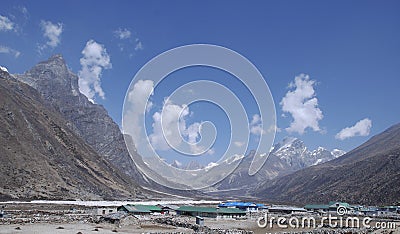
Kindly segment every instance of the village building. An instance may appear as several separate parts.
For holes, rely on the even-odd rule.
[[[257,212],[259,211],[268,209],[268,207],[263,204],[258,204],[250,202],[226,202],[218,205],[218,207],[223,208],[235,208],[248,212]]]
[[[117,211],[117,207],[111,207],[108,206],[104,207],[97,207],[95,210],[96,215],[107,215],[112,213],[116,213]]]
[[[184,215],[196,217],[196,216],[214,218],[239,218],[245,216],[246,216],[246,212],[237,208],[226,208],[216,207],[218,208],[212,207],[190,206],[181,206],[183,207],[179,207],[176,211],[178,215]]]
[[[176,210],[180,207],[176,205],[166,204],[158,204],[157,207],[158,207],[162,210],[161,213],[164,214],[176,215]]]
[[[268,208],[268,212],[275,213],[293,214],[297,214],[306,213],[307,211],[306,209],[297,207],[287,206],[272,206]]]

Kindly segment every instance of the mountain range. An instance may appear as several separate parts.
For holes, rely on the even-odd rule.
[[[54,55],[46,61],[41,62],[25,73],[12,75],[4,67],[0,68],[0,124],[4,127],[0,128],[0,159],[2,163],[0,167],[0,200],[60,199],[75,199],[98,200],[105,199],[153,199],[178,195],[193,198],[247,199],[252,198],[267,201],[290,203],[328,202],[334,200],[366,204],[391,204],[400,201],[399,189],[400,125],[396,125],[348,153],[337,149],[331,151],[321,147],[311,150],[300,139],[289,137],[274,145],[266,162],[261,169],[253,176],[248,175],[248,170],[256,152],[252,151],[245,155],[234,155],[223,162],[204,165],[194,162],[183,165],[176,161],[171,165],[183,169],[194,170],[205,167],[211,176],[219,174],[234,161],[241,160],[237,168],[227,177],[213,186],[201,191],[193,191],[182,185],[183,190],[172,189],[149,180],[138,168],[149,166],[142,161],[134,148],[127,148],[124,141],[133,141],[130,136],[122,134],[118,126],[108,114],[104,107],[93,103],[79,92],[78,77],[70,71],[61,55]],[[135,157],[134,164],[130,156]]]
[[[255,190],[254,195],[261,198],[277,202],[284,202],[301,204],[314,202],[315,203],[326,203],[330,201],[344,201],[355,204],[380,205],[395,204],[400,201],[400,123],[391,127],[382,133],[375,136],[360,146],[343,156],[325,163],[310,167],[282,177],[267,181],[259,185]]]
[[[238,195],[243,196],[251,196],[250,192],[262,182],[287,175],[299,170],[337,158],[345,154],[344,151],[336,149],[329,151],[323,147],[319,147],[314,150],[309,150],[306,146],[304,142],[297,138],[287,137],[280,142],[275,144],[267,160],[260,170],[253,176],[248,175],[249,168],[255,154],[252,150],[248,155],[240,157],[236,156],[233,160],[242,160],[236,169],[230,175],[216,185],[208,192],[215,195],[232,196],[231,199]],[[224,170],[224,163],[214,166],[215,170],[220,171]]]

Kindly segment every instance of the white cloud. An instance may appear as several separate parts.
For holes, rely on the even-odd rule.
[[[140,123],[141,119],[144,115],[143,110],[146,108],[147,113],[154,104],[148,100],[153,93],[154,86],[154,82],[151,80],[138,80],[134,85],[132,90],[128,94],[128,100],[131,106],[130,112],[126,114],[125,117],[128,121],[124,128],[129,128],[129,132],[137,148],[142,139],[140,137],[141,128],[142,124]]]
[[[149,137],[150,141],[155,149],[162,150],[166,150],[170,149],[169,142],[172,147],[178,147],[183,140],[179,130],[184,131],[186,130],[186,124],[184,118],[189,115],[189,109],[185,105],[181,106],[174,104],[170,102],[166,101],[163,106],[163,111],[154,113],[153,118],[154,123],[152,124],[153,129],[153,133]]]
[[[184,134],[187,135],[188,139],[188,142],[192,144],[195,144],[200,135],[201,128],[201,124],[197,122],[192,124],[186,129],[186,130]]]
[[[27,17],[28,19],[29,15],[28,9],[24,6],[20,6],[19,9],[26,19]]]
[[[17,58],[20,56],[21,52],[16,50],[9,47],[0,45],[0,53],[9,54],[13,55],[16,59]]]
[[[143,45],[139,38],[138,39],[135,35],[136,33],[129,30],[130,29],[119,27],[121,28],[119,28],[113,32],[115,37],[122,41],[119,41],[121,42],[117,44],[121,52],[127,53],[128,54],[130,58],[134,56],[135,52],[144,49]]]
[[[207,150],[206,148],[200,145],[196,144],[200,136],[201,127],[201,123],[196,122],[188,126],[187,127],[186,118],[191,116],[192,113],[186,105],[178,105],[173,103],[166,98],[163,104],[162,110],[155,112],[152,117],[153,121],[152,126],[152,132],[149,136],[149,141],[155,150],[169,150],[173,147],[177,148],[181,145],[185,138],[190,147],[189,149],[191,153],[196,154],[204,153],[211,155],[215,153],[214,149]],[[143,110],[148,112],[153,105],[153,103],[148,99],[153,95],[154,89],[154,82],[151,80],[138,80],[128,94],[128,100],[131,106],[130,111],[125,116],[125,121],[127,121],[124,125],[125,129],[129,128],[127,133],[131,135],[136,146],[143,140],[140,136],[142,123],[140,122],[144,116]]]
[[[197,141],[200,136],[201,127],[201,123],[196,122],[187,127],[187,128],[183,133],[183,135],[187,137],[190,145],[190,149],[193,154],[200,154],[204,152],[205,150],[205,148],[203,146],[196,144]],[[212,154],[212,151],[210,151],[210,154]]]
[[[13,30],[15,25],[8,17],[1,15],[0,16],[0,31],[8,31]]]
[[[52,48],[54,48],[60,44],[61,39],[61,35],[63,31],[63,26],[61,23],[57,23],[55,24],[49,21],[46,21],[42,20],[40,24],[40,26],[43,32],[43,36],[48,39],[45,46],[41,46],[42,48],[40,49],[43,49],[47,47],[48,46]]]
[[[136,39],[136,42],[135,51],[141,50],[145,49],[144,48],[141,41],[138,39]]]
[[[235,146],[240,147],[241,147],[246,143],[244,142],[239,141],[235,141],[233,142]]]
[[[204,146],[198,144],[201,130],[201,123],[195,122],[188,126],[187,127],[186,118],[192,115],[187,105],[177,105],[171,102],[165,101],[162,111],[154,113],[153,118],[153,133],[149,137],[151,143],[156,150],[168,150],[172,148],[178,148],[184,140],[183,137],[187,138],[191,153],[196,155],[204,153],[210,155],[215,153],[214,149],[207,150]]]
[[[256,114],[254,114],[250,123],[250,132],[255,135],[261,135],[265,133],[264,129],[262,128],[262,124],[260,115]]]
[[[342,140],[353,137],[358,136],[367,136],[370,134],[370,130],[372,126],[372,122],[370,119],[366,118],[357,122],[354,126],[350,127],[347,127],[343,129],[338,133],[336,134],[335,138],[338,139]]]
[[[93,101],[96,94],[103,99],[105,99],[105,94],[101,86],[101,77],[103,69],[110,69],[112,66],[109,56],[104,45],[98,43],[93,40],[89,40],[86,45],[82,52],[83,57],[79,60],[82,67],[78,73],[79,79],[79,88],[80,92],[84,94],[89,100]]]
[[[281,129],[277,127],[277,126],[273,124],[274,125],[270,125],[270,126],[267,130],[268,133],[277,132],[281,132]]]
[[[143,110],[146,106],[147,103],[147,112],[153,105],[151,101],[148,101],[148,97],[153,94],[154,84],[155,83],[151,80],[138,80],[134,85],[134,87],[131,92],[129,92],[128,96],[128,100],[134,105],[134,109],[138,109]],[[139,113],[142,114],[144,113]]]
[[[122,40],[127,39],[129,39],[131,36],[131,31],[127,30],[129,29],[123,28],[125,29],[119,28],[118,29],[114,31],[114,33],[115,37],[116,37]]]
[[[205,153],[208,155],[214,155],[215,154],[215,150],[216,149],[212,148],[210,149]]]
[[[306,128],[310,128],[314,131],[320,131],[319,121],[323,119],[323,115],[322,111],[318,107],[318,100],[316,97],[314,88],[315,82],[314,80],[310,80],[309,76],[304,74],[295,77],[295,81],[289,84],[289,88],[294,89],[287,92],[285,96],[280,103],[282,107],[283,112],[287,112],[291,114],[293,118],[293,120],[289,127],[285,129],[288,132],[296,132],[300,134],[304,133]]]

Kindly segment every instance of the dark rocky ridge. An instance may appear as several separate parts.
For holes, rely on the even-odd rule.
[[[70,126],[59,113],[50,106],[35,89],[16,80],[6,72],[0,71],[0,123],[2,127],[0,131],[0,200],[7,200],[56,199],[60,200],[73,199],[99,200],[106,199],[134,199],[144,197],[144,192],[127,176],[101,157],[74,132],[70,130]]]
[[[382,205],[395,204],[400,201],[400,124],[397,124],[380,134],[373,137],[365,143],[343,156],[329,162],[298,171],[292,174],[266,182],[260,185],[254,194],[259,197],[275,201],[304,204],[305,203],[325,203],[331,201],[343,201],[358,204]]]
[[[48,60],[38,64],[22,75],[15,75],[16,78],[38,90],[45,100],[51,104],[68,122],[68,127],[84,139],[99,154],[113,164],[121,169],[126,174],[137,180],[141,180],[142,176],[138,171],[131,159],[125,145],[123,137],[117,124],[111,118],[105,109],[101,105],[93,104],[84,95],[79,92],[78,81],[78,77],[70,71],[61,55],[55,55]]]

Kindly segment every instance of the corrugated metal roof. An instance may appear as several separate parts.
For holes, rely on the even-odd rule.
[[[348,203],[342,202],[329,202],[329,206],[332,207],[343,206],[347,208],[351,207],[350,206]]]
[[[158,206],[162,208],[168,208],[174,210],[178,209],[180,207],[176,205],[164,204],[159,204]]]
[[[273,206],[275,207],[270,207],[268,208],[270,211],[273,210],[291,211],[307,211],[303,208],[296,207],[282,206]]]
[[[152,212],[160,212],[163,210],[159,207],[154,205],[133,205],[136,209],[143,210],[148,210]]]
[[[263,206],[263,204],[257,204],[249,202],[225,202],[227,203],[223,203],[219,204],[219,207],[257,207],[259,205]]]
[[[246,212],[237,208],[218,208],[220,209],[216,209],[218,213],[231,214],[246,214]]]
[[[151,211],[147,209],[140,209],[137,207],[129,205],[124,205],[121,207],[127,211],[127,212],[132,213],[151,213]]]
[[[209,207],[191,206],[183,206],[179,208],[178,207],[177,211],[190,212],[209,213],[232,214],[245,214],[246,212],[236,208],[219,208]]]
[[[309,204],[304,207],[306,209],[329,209],[329,205],[321,204]]]

